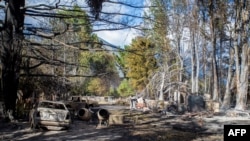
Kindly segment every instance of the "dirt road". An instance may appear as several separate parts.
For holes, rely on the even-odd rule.
[[[157,113],[150,112],[134,111],[118,109],[115,113],[113,110],[113,114],[122,114],[126,116],[124,124],[118,125],[111,125],[108,127],[103,126],[101,127],[95,126],[98,125],[94,122],[88,122],[75,119],[70,129],[61,131],[56,131],[32,130],[29,128],[29,124],[25,121],[14,124],[13,123],[3,124],[0,125],[0,140],[9,141],[15,140],[18,141],[51,141],[119,141],[167,141],[223,141],[223,129],[225,124],[250,124],[250,117],[235,118],[231,118],[222,116],[204,117],[186,117],[185,119],[183,115],[176,115],[168,116]]]

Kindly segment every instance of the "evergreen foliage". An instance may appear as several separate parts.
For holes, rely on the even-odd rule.
[[[118,92],[121,97],[126,97],[131,96],[135,94],[134,90],[131,86],[128,79],[123,79],[118,88]]]
[[[155,46],[150,41],[144,37],[138,37],[134,39],[133,40],[131,44],[127,49],[127,50],[129,53],[125,55],[125,66],[127,70],[127,76],[130,80],[132,87],[136,90],[140,91],[144,89],[148,82],[148,77],[155,69],[156,71],[157,65],[155,55]]]

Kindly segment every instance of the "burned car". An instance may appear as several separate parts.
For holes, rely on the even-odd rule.
[[[35,106],[33,108],[30,112],[29,119],[30,125],[32,129],[39,128],[54,129],[59,130],[63,129],[67,129],[70,127],[71,121],[71,116],[69,111],[63,102],[43,100],[44,101],[41,101]]]
[[[81,108],[85,107],[83,108],[99,107],[99,106],[98,102],[92,99],[90,98],[92,97],[78,96],[71,96],[69,100],[64,103],[71,105],[72,108],[77,109]]]
[[[99,106],[98,102],[88,97],[80,96],[72,96],[66,101],[64,101],[65,104],[71,113],[71,116],[74,117],[79,116],[79,112],[83,112],[84,111],[83,108],[86,109],[92,108],[95,107],[99,107]]]

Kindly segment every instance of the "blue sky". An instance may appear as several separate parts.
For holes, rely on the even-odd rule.
[[[138,35],[138,31],[134,29],[130,28],[132,29],[121,30],[111,31],[102,31],[96,32],[97,35],[102,38],[108,42],[117,46],[123,47],[124,45],[128,45],[130,44],[132,39],[136,37]],[[145,9],[138,9],[120,5],[116,4],[104,3],[103,8],[103,12],[117,12],[127,14],[131,14],[139,16],[142,16]],[[130,17],[118,16],[114,16],[112,20],[114,20],[119,22],[121,21],[126,22],[127,20],[132,21],[131,24],[133,24],[132,22],[139,24],[142,22],[142,19],[137,19]],[[133,5],[139,6],[143,6],[143,4],[147,1],[145,0],[118,0],[119,1]],[[116,1],[118,1],[117,0],[113,0]],[[112,28],[112,26],[109,27]]]
[[[139,33],[134,29],[127,29],[123,30],[119,30],[111,31],[108,30],[95,32],[99,37],[116,46],[124,47],[123,46],[125,45],[129,45],[130,44],[132,39],[136,37]],[[123,6],[118,4],[104,3],[102,12],[115,12],[120,13],[137,15],[138,16],[142,16],[143,12],[146,9],[137,9],[126,6]],[[60,5],[61,4],[71,5],[73,0],[26,0],[26,6],[41,4],[56,5],[54,4],[60,1]],[[112,17],[111,16],[110,20],[118,22],[125,22],[126,20],[133,21],[129,23],[131,24],[135,24],[133,23],[139,24],[143,21],[142,20],[129,17],[130,18],[118,15],[117,15]],[[141,6],[146,2],[149,0],[111,0],[113,1],[117,1],[132,5]],[[25,20],[26,24],[27,22],[34,25],[36,23],[31,21],[31,19],[34,20],[34,18],[28,17],[26,15]],[[85,4],[85,0],[74,0],[74,2],[76,2],[81,5],[86,6]],[[113,28],[112,25],[106,25],[106,28]],[[1,19],[0,20],[3,20],[4,18],[3,14],[0,15]],[[37,18],[36,21],[42,20],[42,18]],[[0,2],[0,5],[6,5],[2,2]],[[94,27],[94,29],[101,28],[103,27]]]
[[[134,29],[127,29],[123,30],[118,30],[112,31],[108,30],[95,32],[99,37],[116,46],[123,47],[130,44],[132,39],[136,37],[138,35],[138,31]],[[117,12],[127,14],[131,14],[135,15],[142,16],[143,10],[145,9],[137,9],[126,6],[124,6],[117,4],[108,3],[104,3],[102,11],[105,12],[110,13]],[[147,0],[111,0],[117,2],[122,2],[128,4],[139,6],[142,6]],[[131,19],[131,16],[128,20],[126,17],[117,15],[112,17],[111,18],[110,20],[118,22],[129,20],[133,21],[134,22],[138,23],[142,22],[141,19]],[[52,6],[53,5],[60,0],[25,0],[27,1],[25,2],[30,4],[30,3],[34,4],[43,3],[48,4],[49,2]],[[72,0],[61,0],[61,4],[65,4],[68,5],[72,4]],[[86,0],[75,0],[79,5],[86,6],[85,1]],[[106,28],[113,28],[112,25],[106,25],[105,29]],[[103,28],[105,27],[94,27],[94,29]],[[100,16],[104,16],[106,15],[102,15]]]

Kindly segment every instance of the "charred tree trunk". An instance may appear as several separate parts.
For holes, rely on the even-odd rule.
[[[195,41],[195,37],[194,33],[195,35],[194,31],[191,36],[192,38],[192,44],[191,46],[192,50],[191,48],[192,55],[191,59],[193,60],[191,60],[192,64],[192,75],[191,73],[192,82],[191,93],[194,94],[198,94],[198,91],[195,90],[197,90],[196,88],[197,84],[195,83],[197,83],[196,79],[197,69],[197,61],[195,61],[199,58],[196,58],[195,52],[196,54],[196,49],[195,45],[196,46]]]
[[[249,22],[249,13],[248,9],[249,3],[248,1],[240,0],[242,1],[238,1],[234,4],[236,4],[236,18],[234,42],[235,55],[236,71],[236,84],[237,90],[236,101],[236,105],[235,109],[240,110],[245,110],[246,106],[247,99],[248,85],[249,72],[248,65],[249,45],[248,42]]]
[[[213,100],[215,101],[219,101],[218,82],[218,72],[217,68],[216,51],[216,43],[217,45],[216,41],[215,26],[215,20],[214,9],[215,5],[214,1],[211,0],[209,6],[210,25],[211,35],[211,42],[213,51],[212,54],[212,67],[213,83]]]
[[[234,62],[234,53],[233,49],[230,49],[230,58],[229,62],[228,73],[226,87],[225,93],[222,104],[221,109],[229,109],[230,107],[232,97],[231,94],[232,76],[233,78],[232,69]]]
[[[22,30],[24,22],[24,8],[25,0],[19,0],[17,1],[13,0],[9,0],[6,4],[6,8],[5,21],[3,27],[1,31],[1,38],[2,42],[0,46],[1,48],[1,53],[2,77],[2,89],[1,94],[3,95],[5,106],[5,110],[8,114],[10,116],[15,116],[15,115],[17,92],[19,81],[20,68],[21,60],[21,55],[22,45],[23,35]]]
[[[198,95],[199,89],[198,84],[199,86],[198,78],[199,80],[199,75],[198,77],[199,71],[199,62],[198,47],[199,43],[197,42],[199,37],[198,38],[199,34],[198,32],[199,28],[199,23],[197,19],[198,19],[198,7],[196,6],[194,6],[194,8],[191,13],[192,19],[190,22],[191,34],[190,32],[191,42],[191,58],[192,72],[191,76],[192,80],[191,89],[191,93],[194,94]]]

